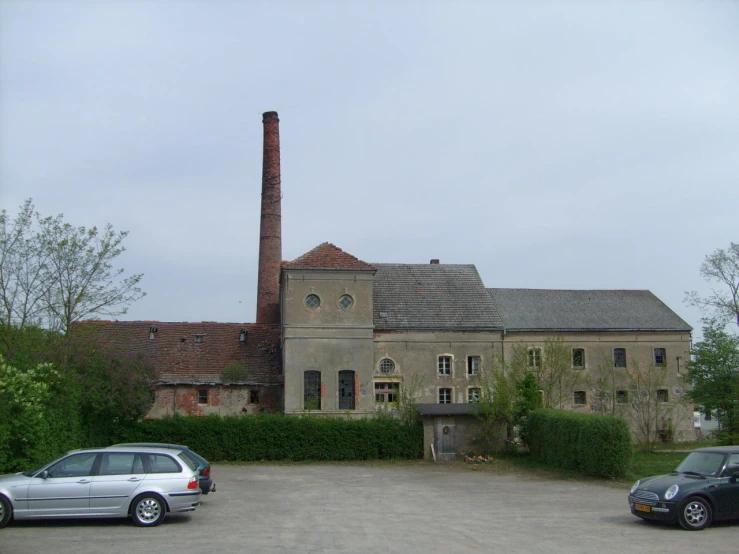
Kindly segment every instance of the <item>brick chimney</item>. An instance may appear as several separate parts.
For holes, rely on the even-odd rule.
[[[431,259],[430,262],[431,265],[438,265],[440,262],[440,260],[438,259]]]
[[[280,266],[282,257],[281,238],[281,185],[280,162],[279,127],[278,113],[272,111],[263,113],[263,125],[264,129],[262,191],[260,234],[256,323],[280,324],[279,300],[280,292]]]

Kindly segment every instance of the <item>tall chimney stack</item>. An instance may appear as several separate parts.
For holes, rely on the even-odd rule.
[[[281,190],[279,124],[278,114],[273,111],[263,113],[264,140],[263,145],[263,167],[260,236],[256,323],[280,324],[279,300],[280,292],[280,272],[282,255],[281,240]]]

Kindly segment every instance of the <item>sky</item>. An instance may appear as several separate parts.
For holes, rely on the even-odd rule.
[[[280,117],[283,259],[291,260],[326,241],[369,263],[474,263],[486,287],[573,289],[649,289],[699,332],[701,313],[684,303],[685,291],[711,292],[698,272],[705,255],[739,240],[739,3],[726,1],[691,2],[625,1],[381,1],[185,1],[0,0],[0,206],[12,216],[28,197],[43,216],[60,214],[74,226],[112,226],[129,232],[119,264],[129,274],[142,272],[146,297],[133,304],[121,320],[255,322],[262,162],[262,112],[276,110]]]

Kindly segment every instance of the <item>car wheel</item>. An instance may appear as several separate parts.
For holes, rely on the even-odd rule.
[[[9,501],[5,497],[0,495],[0,528],[4,527],[9,523],[12,518],[12,507]]]
[[[693,497],[686,500],[681,506],[679,514],[679,520],[680,524],[684,529],[691,530],[701,530],[705,528],[711,523],[712,517],[712,511],[711,506],[707,500],[699,497]]]
[[[131,514],[134,524],[141,526],[155,526],[160,524],[166,516],[166,506],[164,500],[158,495],[154,493],[146,493],[137,497],[133,502],[131,506]]]

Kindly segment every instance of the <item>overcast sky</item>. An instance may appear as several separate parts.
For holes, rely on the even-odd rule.
[[[121,263],[129,273],[145,273],[142,285],[147,294],[121,320],[254,322],[262,155],[262,112],[276,110],[280,117],[283,205],[283,259],[293,259],[326,240],[367,262],[408,263],[473,263],[488,287],[651,290],[698,331],[701,313],[683,303],[685,290],[709,291],[698,270],[705,255],[739,240],[739,3],[726,1],[688,3],[648,1],[389,2],[83,1],[0,1],[0,206],[13,214],[28,196],[43,215],[63,214],[69,223],[129,230]]]

